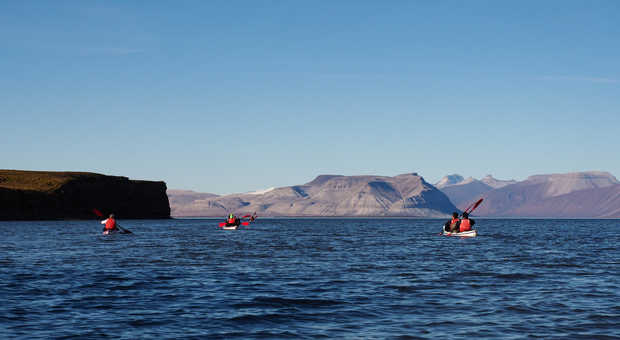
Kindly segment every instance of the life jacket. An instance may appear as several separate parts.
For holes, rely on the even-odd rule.
[[[227,220],[227,224],[228,224],[232,225],[236,223],[236,221],[235,217],[232,217]]]
[[[116,223],[114,218],[108,218],[105,225],[105,229],[108,230],[114,230],[116,227]]]
[[[451,222],[450,223],[450,228],[452,228],[456,226],[459,220],[458,218],[452,218]]]
[[[460,225],[459,233],[460,232],[462,232],[471,230],[471,224],[469,219],[462,219]]]

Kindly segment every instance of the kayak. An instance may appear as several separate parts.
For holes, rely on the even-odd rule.
[[[225,222],[221,222],[220,224],[219,222],[219,227],[220,227],[227,230],[233,230],[237,229],[240,225],[247,226],[251,223],[249,222],[242,222],[235,224],[229,224]]]
[[[477,231],[475,230],[466,231],[462,232],[448,232],[444,230],[443,233],[444,236],[448,236],[467,237],[476,237],[477,235]]]
[[[104,235],[121,234],[128,234],[132,233],[125,230],[106,230],[101,233]]]

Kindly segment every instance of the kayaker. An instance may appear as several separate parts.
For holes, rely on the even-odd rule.
[[[460,221],[459,228],[459,232],[469,231],[475,224],[475,220],[471,219],[469,219],[469,214],[466,212],[464,212]]]
[[[256,218],[256,212],[254,212],[254,214],[250,217],[250,221],[253,222]]]
[[[100,223],[105,225],[103,229],[104,232],[110,233],[114,232],[119,231],[115,218],[115,214],[110,214],[108,219],[101,221],[102,222]]]
[[[458,219],[459,215],[457,212],[453,212],[451,220],[445,223],[444,228],[445,232],[454,232],[458,231],[459,227],[460,220]]]
[[[240,225],[238,216],[237,218],[233,213],[230,213],[226,222],[226,226]]]

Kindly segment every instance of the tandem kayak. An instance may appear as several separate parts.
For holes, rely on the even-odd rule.
[[[467,237],[476,237],[477,235],[477,231],[475,230],[466,231],[462,232],[448,232],[444,230],[443,233],[444,236],[448,236]]]

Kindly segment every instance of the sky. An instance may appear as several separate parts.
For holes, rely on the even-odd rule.
[[[320,174],[392,176],[415,171],[433,184],[446,174],[522,180],[531,175],[596,170],[620,174],[620,1],[613,1],[155,1],[0,1],[0,168],[9,169],[93,172],[139,179],[165,181],[169,188],[224,194],[307,183]]]

